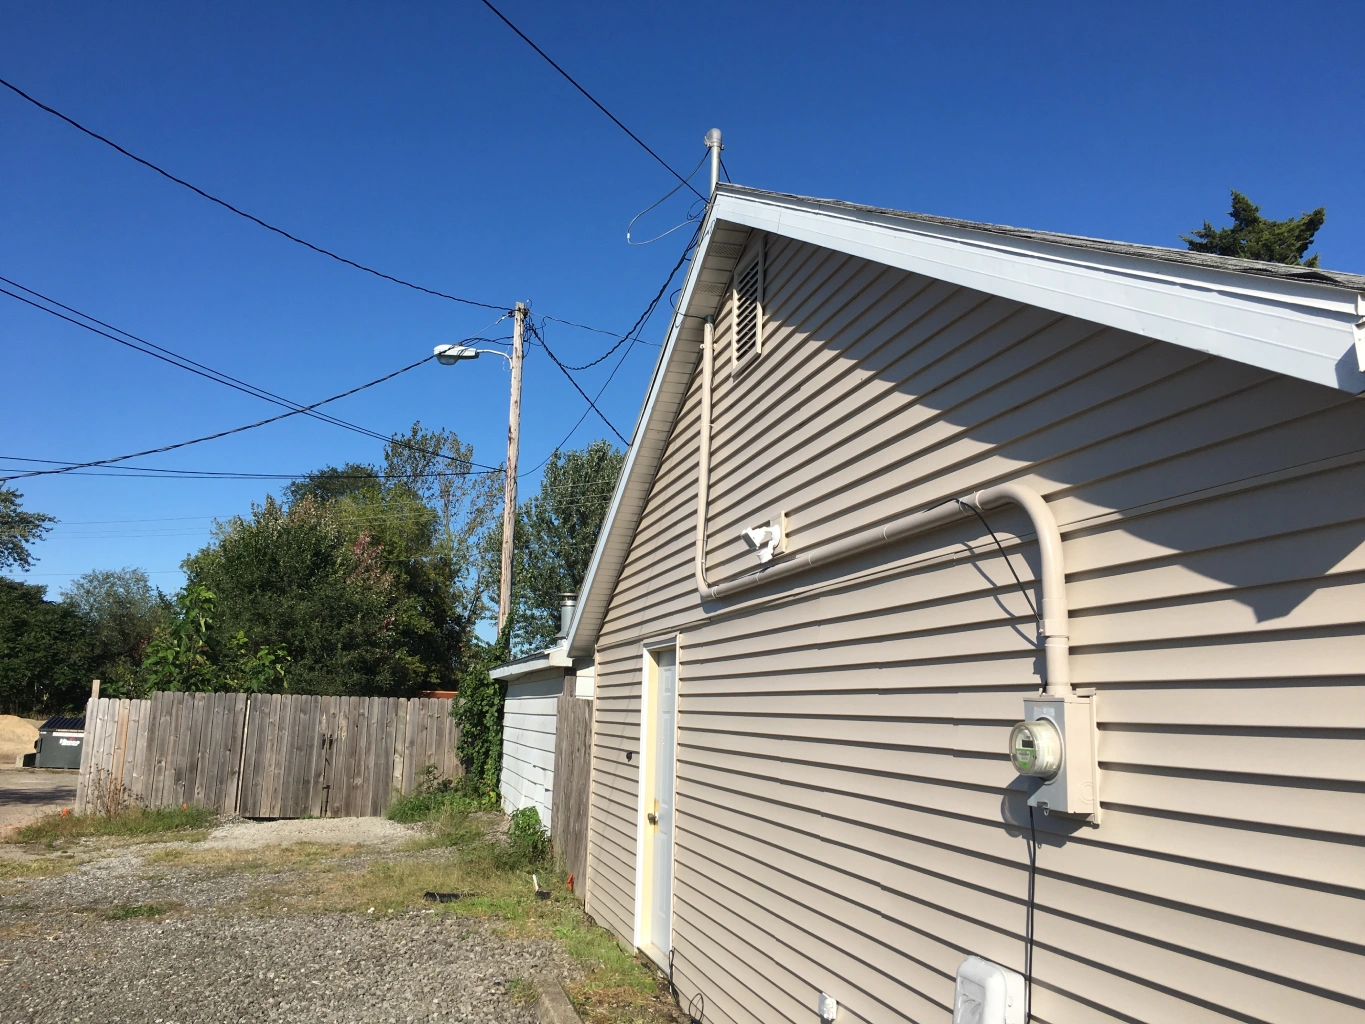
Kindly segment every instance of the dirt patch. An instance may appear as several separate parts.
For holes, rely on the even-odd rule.
[[[328,845],[375,846],[390,847],[414,837],[421,831],[413,826],[402,825],[384,818],[367,817],[361,818],[286,819],[270,821],[241,820],[220,826],[200,845],[205,849],[245,850],[274,845],[309,843]]]
[[[53,769],[0,768],[0,841],[17,829],[30,824],[44,816],[73,806],[75,802],[77,775],[76,771]]]

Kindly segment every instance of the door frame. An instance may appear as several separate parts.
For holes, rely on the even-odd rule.
[[[653,768],[649,738],[651,719],[655,709],[651,695],[657,688],[657,655],[662,651],[673,649],[675,658],[674,767],[674,796],[673,847],[670,851],[674,872],[673,900],[676,900],[676,846],[677,826],[676,775],[678,722],[677,701],[680,694],[681,634],[674,634],[645,642],[641,649],[641,695],[639,757],[634,901],[635,905],[633,943],[635,948],[646,952],[646,923],[653,906],[646,906],[646,897],[650,894],[646,882],[652,880],[653,864],[647,839],[645,815]],[[670,947],[673,914],[670,906]],[[666,970],[667,964],[659,964],[660,968]],[[662,949],[651,942],[655,949]]]

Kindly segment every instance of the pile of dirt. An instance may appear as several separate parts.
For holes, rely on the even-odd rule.
[[[0,715],[0,768],[18,767],[22,765],[22,760],[25,755],[34,753],[39,733],[37,727],[29,721],[12,715]]]

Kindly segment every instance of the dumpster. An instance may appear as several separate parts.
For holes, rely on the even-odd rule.
[[[85,717],[53,716],[40,726],[34,765],[38,768],[52,768],[79,769],[85,733]]]

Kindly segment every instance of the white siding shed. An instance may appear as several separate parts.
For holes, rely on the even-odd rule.
[[[564,685],[565,669],[554,666],[508,682],[504,714],[502,771],[500,787],[504,812],[510,813],[529,806],[536,806],[545,827],[551,826],[557,702]]]

